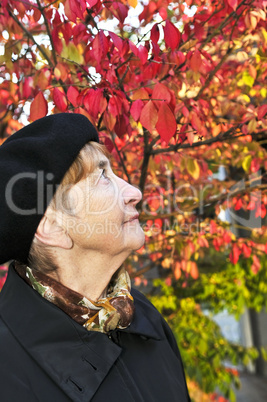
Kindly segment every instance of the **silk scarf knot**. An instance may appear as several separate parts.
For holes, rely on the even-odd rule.
[[[114,274],[108,286],[106,297],[101,298],[96,301],[94,301],[69,288],[47,275],[20,263],[16,262],[15,267],[18,274],[34,289],[43,297],[57,306],[77,322],[85,327],[89,331],[96,331],[104,333],[108,333],[116,328],[123,329],[127,328],[130,324],[132,320],[134,312],[134,304],[132,295],[130,294],[131,284],[129,276],[126,270],[122,267]]]

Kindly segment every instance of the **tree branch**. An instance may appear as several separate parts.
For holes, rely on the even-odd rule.
[[[38,49],[48,63],[51,68],[54,68],[54,66],[47,54],[45,50],[36,42],[33,36],[18,19],[16,15],[14,15],[9,9],[8,12],[10,16],[18,25],[23,31],[26,35],[32,41],[34,45],[36,45]]]
[[[210,43],[213,38],[218,34],[221,33],[222,29],[226,26],[231,18],[237,16],[236,11],[248,0],[242,0],[237,7],[236,10],[231,12],[226,19],[224,19],[217,29],[212,32],[201,45],[200,48],[201,49],[205,47],[207,43]],[[248,3],[251,4],[253,3],[253,0]]]
[[[144,192],[144,190],[147,174],[149,159],[151,155],[151,151],[148,140],[148,132],[145,128],[144,130],[144,155],[141,170],[141,174],[139,182],[139,187],[142,193]],[[142,199],[139,204],[140,204],[139,207],[143,206],[142,205]]]
[[[222,58],[221,60],[211,72],[208,77],[204,84],[201,88],[198,93],[194,99],[195,100],[197,101],[200,98],[204,91],[209,85],[213,78],[221,67],[231,52],[233,51],[234,47],[230,48],[229,47],[227,51],[225,54]]]
[[[172,145],[167,148],[164,148],[152,150],[151,154],[154,155],[166,152],[176,152],[180,149],[195,148],[204,145],[209,145],[217,142],[221,142],[226,140],[228,139],[237,138],[240,137],[238,136],[234,137],[229,135],[236,130],[240,126],[238,125],[233,127],[232,127],[224,133],[220,133],[215,137],[202,141],[196,142],[191,145],[187,143],[188,144],[178,144]],[[245,136],[243,134],[239,136]]]
[[[50,29],[49,26],[46,16],[44,12],[44,7],[41,6],[40,1],[41,0],[37,0],[38,8],[41,13],[42,17],[43,16],[46,29],[48,35],[50,40],[52,50],[52,54],[54,62],[54,65],[58,64],[57,63],[57,58],[53,42]]]
[[[131,179],[129,175],[123,159],[121,155],[120,151],[119,151],[115,141],[115,138],[113,133],[111,133],[113,142],[118,155],[124,172],[126,176],[129,183],[130,185],[131,183]]]

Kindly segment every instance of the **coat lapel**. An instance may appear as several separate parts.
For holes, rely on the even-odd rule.
[[[121,353],[121,348],[112,342],[105,334],[88,331],[74,321],[67,315],[55,306],[44,299],[24,282],[17,274],[11,265],[6,283],[0,295],[0,315],[16,339],[32,357],[64,392],[74,401],[89,402]]]

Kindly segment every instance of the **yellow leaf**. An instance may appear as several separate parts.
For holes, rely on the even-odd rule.
[[[255,131],[257,127],[257,122],[254,117],[248,124],[248,133],[251,133]]]
[[[66,46],[65,42],[63,42],[63,49],[61,53],[61,57],[65,58],[78,64],[83,64],[84,62],[83,56],[80,53],[80,48],[76,47],[74,43],[71,42]]]
[[[261,36],[262,34],[262,39],[266,47],[267,43],[267,32],[262,26],[260,29]]]
[[[196,180],[199,178],[200,173],[200,169],[198,163],[195,159],[192,158],[188,158],[186,162],[186,166],[189,174]]]
[[[242,166],[245,172],[248,172],[250,168],[252,158],[251,155],[246,155],[242,162]]]
[[[260,95],[264,98],[266,98],[267,96],[267,89],[266,88],[262,88],[260,91]]]

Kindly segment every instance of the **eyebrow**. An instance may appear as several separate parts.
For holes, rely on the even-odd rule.
[[[105,168],[109,165],[109,161],[105,160],[100,160],[97,167],[101,169]]]

